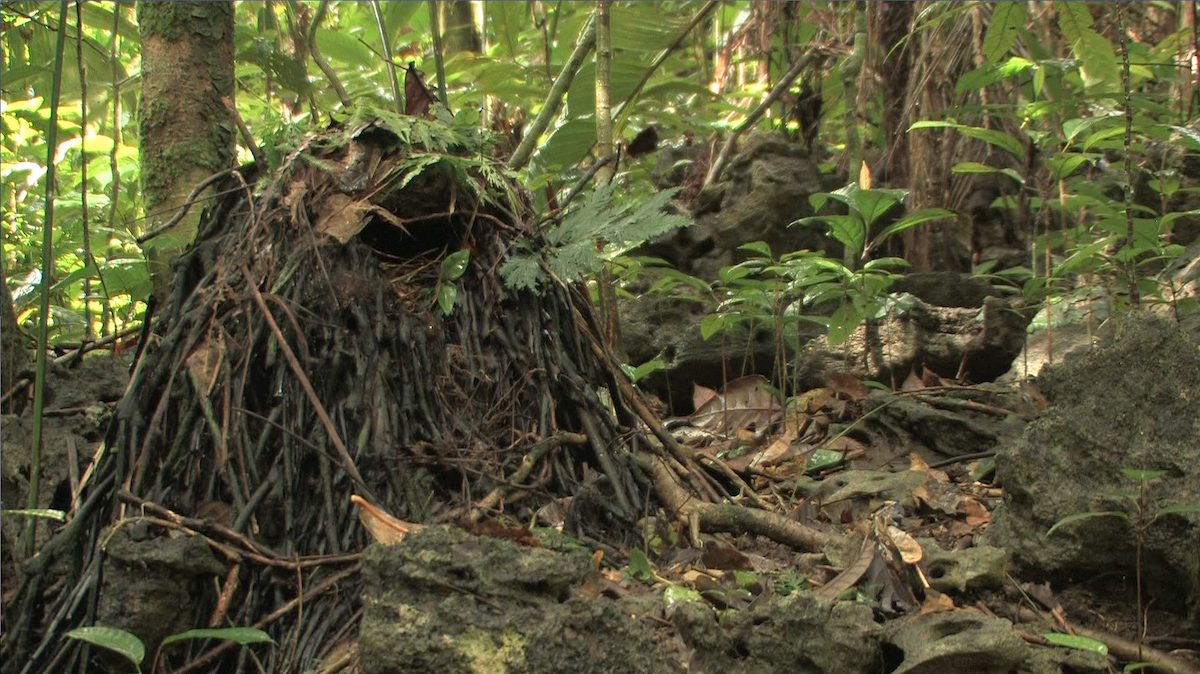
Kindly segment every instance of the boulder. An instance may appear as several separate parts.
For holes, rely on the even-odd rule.
[[[1200,613],[1200,513],[1168,513],[1163,508],[1200,505],[1200,356],[1196,343],[1172,322],[1143,312],[1130,312],[1116,317],[1111,337],[1097,348],[1068,357],[1064,363],[1047,367],[1035,382],[1051,406],[1040,418],[1030,424],[1014,446],[997,454],[997,476],[1006,493],[1003,505],[996,511],[985,541],[1010,550],[1026,577],[1039,576],[1060,582],[1087,581],[1113,584],[1113,593],[1129,592],[1136,572],[1146,581],[1148,596],[1158,607]],[[1119,513],[1066,523],[1047,537],[1047,531],[1062,519],[1081,513]],[[1142,484],[1122,470],[1164,471],[1162,477]],[[1143,546],[1140,568],[1136,553],[1139,537]],[[1139,507],[1145,513],[1142,526],[1136,524]]]

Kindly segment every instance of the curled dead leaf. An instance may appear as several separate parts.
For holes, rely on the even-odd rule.
[[[421,524],[405,522],[392,516],[380,508],[370,503],[359,495],[355,494],[350,497],[351,502],[358,506],[358,516],[360,521],[374,540],[384,545],[390,545],[400,542],[409,532],[423,528]]]

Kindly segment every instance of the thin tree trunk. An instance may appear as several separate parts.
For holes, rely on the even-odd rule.
[[[142,186],[149,232],[172,218],[197,183],[216,172],[229,168],[234,161],[235,129],[231,111],[234,94],[234,13],[232,0],[212,2],[155,0],[139,2],[137,12],[141,34],[142,84],[139,136]],[[194,239],[201,209],[196,209],[169,231],[146,242],[146,250],[155,297],[163,298],[169,286],[169,262]]]

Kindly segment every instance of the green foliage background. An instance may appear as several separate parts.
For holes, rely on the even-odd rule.
[[[996,205],[1016,211],[1022,198],[1042,227],[1028,268],[1007,270],[1031,299],[1076,299],[1094,294],[1098,286],[1120,302],[1116,281],[1127,266],[1177,255],[1168,238],[1175,221],[1192,213],[1168,207],[1191,188],[1182,182],[1171,149],[1200,151],[1200,136],[1193,127],[1196,95],[1187,66],[1196,39],[1172,5],[1147,3],[1120,10],[1112,3],[1056,2],[1049,6],[1007,2],[919,2],[910,32],[896,45],[872,45],[882,66],[905,45],[948,39],[965,14],[975,18],[980,31],[975,66],[951,81],[954,105],[905,129],[904,133],[960,134],[982,144],[981,156],[954,164],[955,173],[996,173],[1015,188]],[[690,32],[691,20],[711,7],[699,1],[614,2],[611,96],[618,138],[654,124],[667,140],[689,135],[702,142],[741,124],[798,53],[820,47],[824,65],[795,83],[822,92],[821,146],[831,151],[827,170],[837,170],[848,129],[841,121],[849,109],[868,148],[888,148],[881,121],[889,103],[877,87],[847,103],[839,68],[852,51],[860,8],[853,3],[789,3],[787,10],[744,1],[721,2]],[[89,327],[103,335],[137,321],[150,287],[141,251],[133,240],[145,229],[135,132],[140,63],[134,3],[103,2],[72,5],[55,162],[58,169],[51,318],[54,337],[76,339]],[[370,2],[236,2],[237,111],[269,155],[276,158],[308,130],[351,116],[338,90],[344,91],[353,108],[367,102],[388,109],[391,91]],[[0,226],[3,236],[3,268],[21,322],[28,324],[40,270],[40,240],[57,3],[14,0],[3,4],[0,85]],[[473,4],[483,32],[484,51],[446,54],[447,89],[452,110],[471,112],[480,126],[518,126],[536,116],[585,23],[594,3],[487,2]],[[594,62],[589,58],[522,177],[543,208],[547,191],[566,190],[594,158]],[[384,2],[383,21],[397,66],[412,61],[434,81],[428,6],[420,2]],[[583,207],[633,213],[651,193],[648,162],[633,162],[608,203]],[[1135,175],[1097,169],[1126,151],[1121,32],[1127,33]],[[1119,196],[1129,183],[1146,186],[1160,198],[1161,207],[1133,206],[1133,241],[1125,240],[1127,208]],[[1137,278],[1147,296],[1170,302],[1172,293],[1147,274]],[[784,19],[756,43],[747,37],[773,10]],[[595,260],[579,244],[571,248],[582,271],[595,271]],[[627,240],[651,234],[635,216]],[[553,235],[577,242],[570,218]],[[1075,285],[1078,274],[1096,275],[1112,282]],[[776,114],[756,122],[763,129],[782,124]],[[328,63],[331,76],[317,65],[317,53]],[[538,282],[528,268],[520,283]],[[85,236],[94,258],[85,260]]]

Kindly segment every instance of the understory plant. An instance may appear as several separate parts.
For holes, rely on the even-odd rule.
[[[137,636],[125,630],[104,625],[95,625],[73,629],[66,634],[68,638],[81,640],[119,654],[133,664],[135,673],[142,674],[141,666],[145,658],[145,645]],[[262,630],[245,627],[230,627],[232,628],[194,629],[165,637],[160,645],[154,659],[151,671],[155,671],[162,649],[171,644],[182,641],[197,639],[216,639],[232,641],[242,645],[258,643],[274,643],[272,638]]]
[[[1146,615],[1144,610],[1142,581],[1143,571],[1143,554],[1147,533],[1161,518],[1171,515],[1182,515],[1188,513],[1200,513],[1200,505],[1163,505],[1153,496],[1152,483],[1166,475],[1166,471],[1123,468],[1119,471],[1125,477],[1137,481],[1137,490],[1123,490],[1108,495],[1119,499],[1127,505],[1124,510],[1089,511],[1071,514],[1060,519],[1047,531],[1047,536],[1064,526],[1096,517],[1114,517],[1128,522],[1134,537],[1135,551],[1136,613],[1138,618],[1137,642],[1140,656],[1143,635],[1146,630]]]

